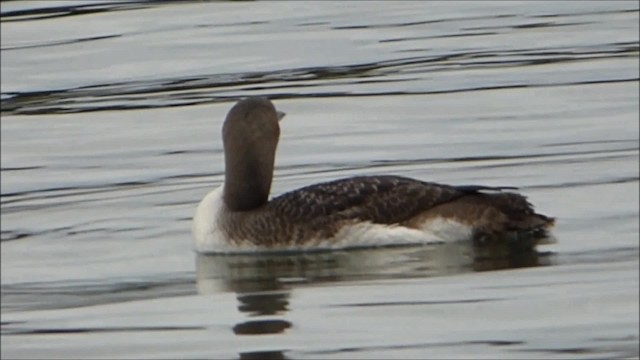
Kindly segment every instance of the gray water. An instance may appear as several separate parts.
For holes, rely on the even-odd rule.
[[[578,359],[639,357],[639,56],[638,2],[397,2],[35,1],[1,2],[2,93],[1,148],[2,358],[240,358],[244,359],[389,358],[549,358]],[[542,246],[533,254],[479,254],[467,244],[263,256],[195,256],[189,226],[197,202],[224,178],[220,126],[227,111],[239,97],[266,94],[285,113],[272,194],[323,181],[360,174],[395,174],[444,183],[518,186],[541,213],[557,217],[556,244]]]

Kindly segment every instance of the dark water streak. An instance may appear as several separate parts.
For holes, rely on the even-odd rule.
[[[272,100],[315,97],[364,96],[386,96],[416,94],[426,95],[491,90],[558,86],[573,86],[625,82],[637,82],[639,77],[550,83],[536,83],[535,78],[525,83],[444,89],[426,89],[422,91],[384,91],[382,85],[378,91],[358,92],[315,91],[311,94],[298,93],[302,90],[331,85],[362,84],[362,78],[372,78],[367,83],[377,83],[411,81],[417,79],[388,80],[395,74],[421,74],[425,76],[432,72],[444,72],[491,68],[520,67],[601,59],[634,58],[638,56],[639,43],[613,43],[602,49],[595,48],[579,50],[551,51],[547,49],[535,51],[525,50],[494,52],[485,51],[436,56],[405,58],[375,63],[346,65],[337,67],[307,68],[269,72],[237,74],[216,74],[141,82],[102,84],[70,89],[14,93],[2,93],[1,109],[3,115],[23,115],[54,114],[141,109],[196,105],[239,100],[239,96],[224,93],[244,91],[270,91]],[[483,59],[497,58],[493,62]],[[515,56],[523,59],[508,59]],[[282,93],[279,89],[289,90]]]

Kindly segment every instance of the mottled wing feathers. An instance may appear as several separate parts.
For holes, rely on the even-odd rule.
[[[268,205],[272,211],[296,221],[308,222],[310,226],[316,225],[321,226],[325,223],[331,223],[342,220],[370,221],[375,223],[392,224],[401,222],[415,215],[419,212],[462,196],[467,193],[450,186],[431,183],[395,176],[369,176],[365,177],[357,177],[318,184],[298,189],[275,198]]]
[[[500,192],[507,187],[463,186],[451,186],[395,176],[363,176],[344,179],[307,186],[276,197],[250,216],[243,213],[230,212],[226,214],[226,229],[232,239],[242,239],[269,246],[283,241],[290,244],[302,244],[309,240],[332,239],[345,225],[364,222],[412,227],[431,218],[445,217],[470,225],[474,232],[474,238],[493,237],[510,232],[532,232],[533,238],[538,239],[547,233],[543,230],[553,223],[553,219],[535,213],[531,205],[524,196],[511,192]]]

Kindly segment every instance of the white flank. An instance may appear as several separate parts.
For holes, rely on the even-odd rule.
[[[221,249],[229,248],[228,241],[218,227],[218,223],[223,206],[223,201],[222,197],[223,191],[223,184],[221,186],[210,192],[202,199],[197,208],[192,223],[192,231],[195,241],[195,245],[196,251],[203,253],[225,251]]]
[[[471,239],[473,232],[472,227],[448,218],[434,218],[426,221],[420,226],[421,230],[432,234],[446,242],[467,240]]]

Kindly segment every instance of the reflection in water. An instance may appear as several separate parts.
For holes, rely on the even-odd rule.
[[[237,297],[239,304],[238,308],[240,312],[246,313],[250,316],[267,316],[281,314],[285,313],[288,309],[288,304],[289,292],[257,292],[259,293],[239,294]],[[280,333],[292,326],[289,321],[274,319],[269,319],[267,320],[251,320],[237,324],[233,329],[234,333],[238,335],[251,335]]]
[[[287,292],[277,293],[267,292],[269,293],[242,294],[237,297],[240,303],[238,309],[242,312],[247,313],[253,316],[275,315],[276,314],[286,312],[287,308],[289,295]]]
[[[253,277],[240,277],[231,287],[237,292],[238,306],[239,311],[248,315],[251,319],[236,324],[232,329],[235,335],[254,335],[279,334],[292,327],[292,322],[272,317],[279,315],[284,315],[289,309],[289,302],[290,292],[282,288],[276,265],[273,272],[264,272],[265,276]],[[239,354],[239,359],[285,359],[284,350],[272,350],[268,351],[244,352]],[[213,275],[215,278],[215,272],[209,272],[213,269],[206,264],[212,265],[216,263],[215,257],[206,258],[199,255],[197,259],[198,278],[203,278],[206,283],[206,277]],[[268,260],[263,262],[260,256],[255,256],[255,269],[259,271],[266,264],[268,269],[270,264],[275,264]],[[242,264],[235,264],[240,269],[250,263]],[[223,266],[235,266],[231,263],[223,263]],[[233,270],[224,273],[232,274]],[[205,284],[202,289],[208,288]]]
[[[263,292],[250,293],[244,294],[240,293],[237,297],[239,304],[238,308],[240,312],[246,313],[253,317],[262,317],[287,313],[289,302],[289,292],[285,291],[265,291]],[[276,334],[282,333],[292,326],[291,322],[281,319],[270,318],[264,319],[253,319],[236,324],[233,328],[234,335],[253,335]],[[247,352],[240,353],[240,359],[287,359],[284,355],[284,350],[271,350],[269,351]],[[272,285],[276,282],[268,282]],[[254,282],[255,285],[260,282]]]
[[[228,255],[197,255],[196,260],[198,291],[203,294],[232,291],[237,294],[239,312],[247,315],[246,321],[239,322],[233,328],[234,334],[243,336],[248,335],[281,334],[294,325],[284,318],[290,309],[289,301],[291,289],[295,285],[368,279],[434,276],[466,272],[538,266],[548,264],[549,257],[534,251],[493,245],[489,247],[478,247],[468,243],[447,244],[361,249],[319,252]],[[240,359],[285,359],[284,350],[278,351],[271,350],[266,352],[246,352],[240,354]]]
[[[435,276],[476,271],[481,271],[549,265],[549,256],[532,250],[516,249],[504,246],[476,247],[469,243],[461,242],[456,243],[415,246],[387,247],[322,252],[220,255],[197,255],[196,260],[198,291],[203,294],[214,293],[221,291],[233,291],[239,294],[250,294],[238,296],[241,303],[240,311],[247,312],[263,311],[255,314],[272,314],[276,311],[286,311],[286,296],[282,296],[282,291],[295,284],[306,284],[369,279],[390,279]],[[263,307],[258,309],[257,302]]]
[[[291,327],[291,323],[287,321],[283,320],[254,320],[240,323],[233,327],[234,333],[238,335],[252,335],[269,334],[282,333],[286,329]]]
[[[260,351],[258,352],[246,352],[240,353],[240,360],[273,360],[288,359],[284,355],[282,351]]]

